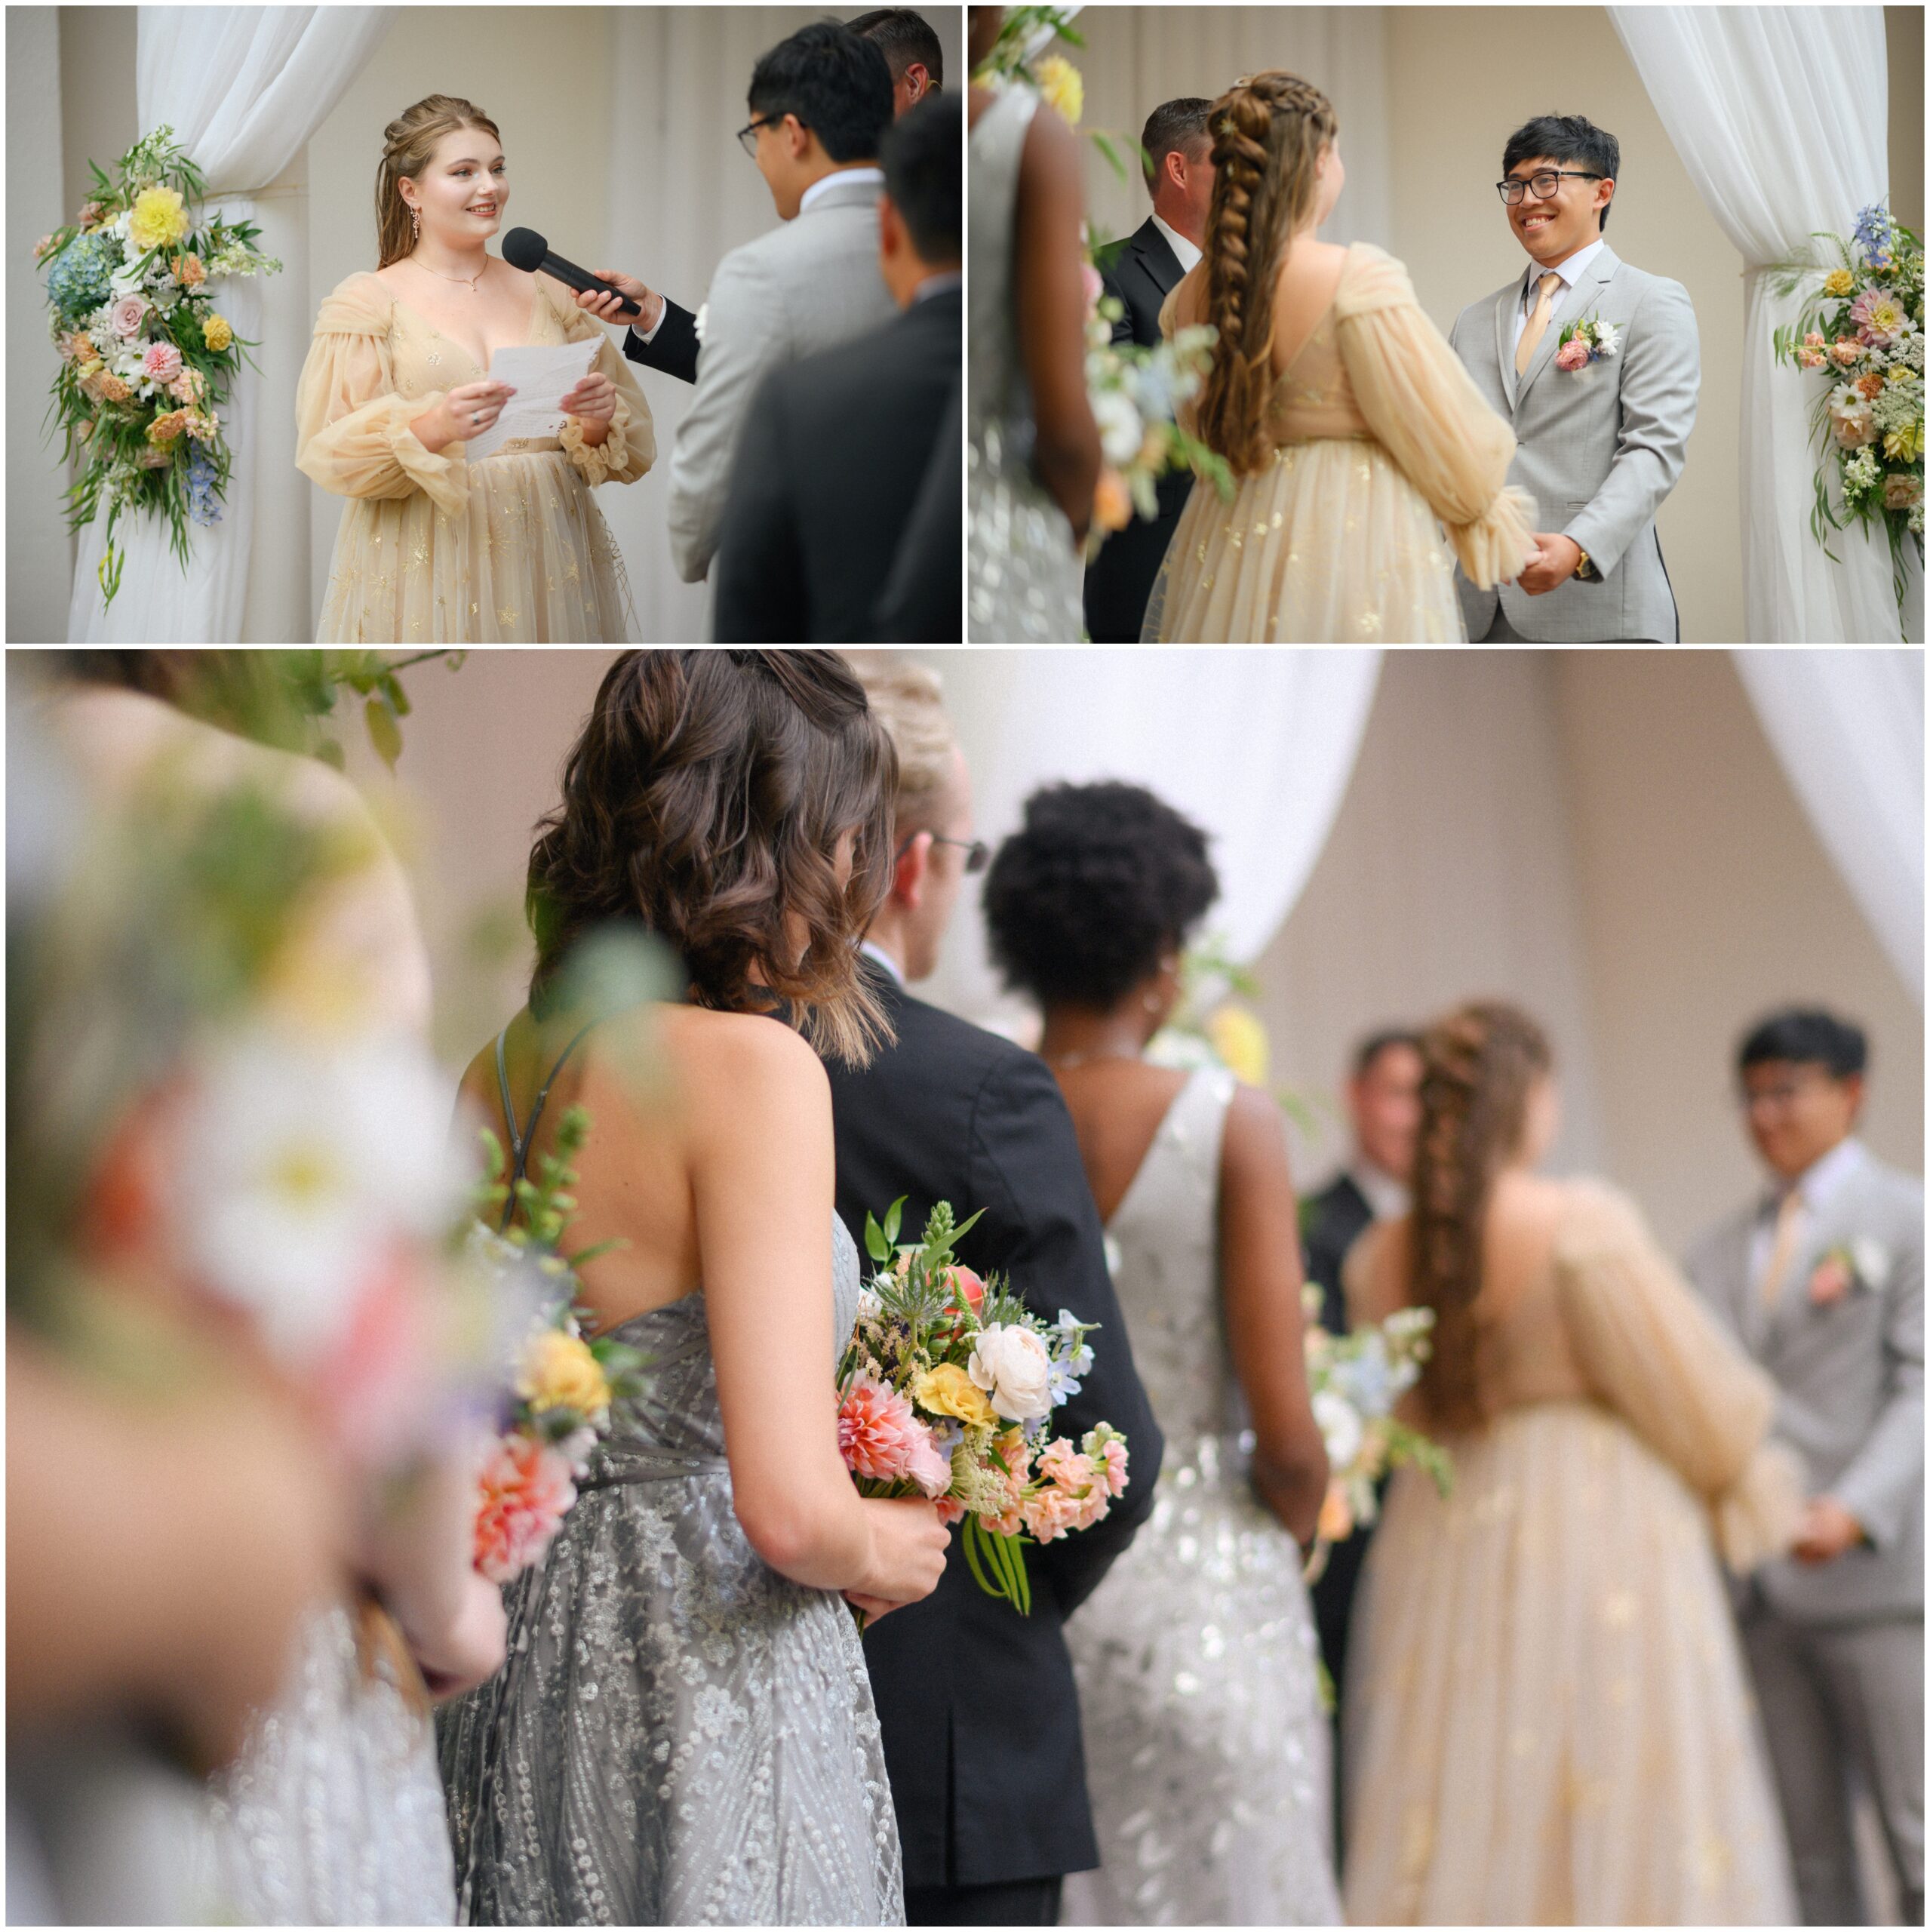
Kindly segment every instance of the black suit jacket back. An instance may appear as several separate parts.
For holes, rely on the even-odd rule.
[[[942,433],[948,408],[956,412],[962,336],[962,293],[954,288],[914,303],[880,329],[772,372],[753,399],[738,446],[720,543],[715,637],[719,642],[901,641],[874,637],[874,618]]]
[[[1151,589],[1191,491],[1191,478],[1184,472],[1162,478],[1157,486],[1160,515],[1151,521],[1138,518],[1108,537],[1086,575],[1084,600],[1088,632],[1094,642],[1138,642]],[[1170,245],[1150,217],[1101,266],[1105,291],[1121,300],[1126,312],[1112,327],[1113,341],[1152,346],[1161,341],[1158,315],[1166,296],[1183,277],[1181,266]]]
[[[831,1066],[840,1216],[861,1241],[865,1217],[906,1195],[904,1226],[916,1235],[936,1200],[947,1199],[960,1216],[985,1211],[960,1246],[960,1259],[981,1272],[1009,1271],[1015,1289],[1049,1319],[1063,1309],[1100,1326],[1082,1391],[1054,1414],[1053,1433],[1076,1437],[1103,1419],[1129,1436],[1130,1485],[1103,1522],[1024,1554],[1034,1592],[1029,1617],[981,1592],[954,1536],[945,1574],[933,1595],[880,1620],[865,1638],[910,1887],[1013,1882],[1093,1868],[1099,1862],[1086,1795],[1076,1690],[1062,1628],[1150,1512],[1162,1448],[1105,1263],[1102,1235],[1067,1110],[1052,1074],[1034,1054],[907,995],[880,969],[868,963],[898,1035],[867,1069]]]

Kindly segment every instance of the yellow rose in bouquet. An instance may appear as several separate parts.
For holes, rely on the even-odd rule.
[[[517,1392],[538,1412],[566,1408],[589,1417],[608,1408],[612,1393],[603,1370],[586,1344],[579,1338],[554,1327],[544,1329],[533,1337],[524,1356],[515,1386]]]
[[[203,337],[206,346],[211,351],[217,353],[226,350],[232,345],[234,337],[232,325],[218,312],[211,312],[203,324]]]
[[[1062,56],[1052,54],[1037,61],[1034,72],[1041,96],[1069,126],[1077,126],[1083,115],[1083,79],[1078,70]]]
[[[990,1426],[996,1421],[997,1417],[988,1396],[973,1383],[965,1368],[954,1363],[942,1363],[916,1377],[910,1390],[914,1402],[933,1414],[950,1416],[967,1424]]]

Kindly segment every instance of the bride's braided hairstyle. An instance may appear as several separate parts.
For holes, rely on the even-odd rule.
[[[1318,156],[1335,140],[1338,124],[1331,103],[1317,88],[1291,73],[1275,69],[1243,78],[1214,103],[1209,120],[1216,175],[1206,232],[1206,315],[1219,331],[1197,412],[1198,435],[1240,475],[1257,469],[1269,451],[1264,422],[1271,400],[1274,293],[1288,238],[1306,220],[1314,205]]]
[[[1428,1029],[1422,1043],[1421,1118],[1415,1151],[1411,1220],[1411,1300],[1435,1312],[1432,1353],[1421,1383],[1434,1421],[1450,1429],[1474,1427],[1486,1419],[1479,1398],[1472,1305],[1480,1289],[1484,1217],[1495,1174],[1521,1143],[1531,1089],[1553,1066],[1548,1041],[1536,1022],[1514,1007],[1497,1002],[1476,1002],[1455,1009]]]
[[[431,164],[437,145],[446,135],[472,126],[484,130],[500,144],[500,132],[490,118],[468,100],[438,94],[427,97],[410,106],[384,128],[384,149],[378,168],[375,202],[380,269],[410,255],[415,245],[413,223],[398,184],[403,179],[416,180]]]
[[[538,945],[530,1003],[539,1007],[573,944],[601,925],[642,925],[681,954],[696,1004],[723,1011],[767,1011],[781,999],[793,1025],[837,1057],[859,1064],[890,1029],[859,968],[859,946],[891,881],[896,755],[855,675],[837,654],[823,651],[663,650],[626,652],[610,667],[564,771],[561,804],[540,823],[528,866],[528,909]],[[850,879],[840,888],[834,857],[844,832],[856,834]]]

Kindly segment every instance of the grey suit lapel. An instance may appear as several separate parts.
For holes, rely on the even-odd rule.
[[[1605,244],[1575,285],[1565,290],[1564,296],[1551,315],[1548,325],[1517,387],[1517,404],[1553,358],[1559,346],[1560,331],[1569,321],[1581,318],[1599,300],[1600,293],[1621,264]]]
[[[1512,323],[1522,299],[1521,285],[1519,280],[1510,289],[1503,291],[1495,304],[1495,349],[1504,392],[1511,411],[1514,408],[1517,399],[1517,377],[1514,365]]]

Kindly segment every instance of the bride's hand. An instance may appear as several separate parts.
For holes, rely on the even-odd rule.
[[[613,414],[617,392],[615,384],[609,377],[594,371],[585,375],[558,405],[565,414],[594,423],[609,423]]]
[[[592,272],[598,279],[609,283],[642,313],[635,319],[635,327],[647,334],[662,318],[665,300],[638,278],[601,267]],[[621,327],[628,320],[616,312],[622,305],[619,297],[597,291],[579,291],[576,297],[579,307],[601,321]]]
[[[435,454],[452,441],[466,441],[493,426],[515,389],[502,382],[486,379],[451,389],[442,401],[410,425],[424,446]]]

